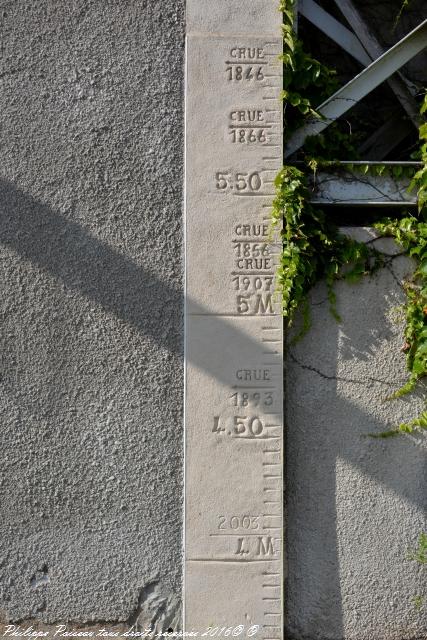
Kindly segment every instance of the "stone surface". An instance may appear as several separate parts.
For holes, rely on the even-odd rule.
[[[278,34],[278,28],[281,24],[281,18],[278,7],[278,3],[273,0],[217,0],[213,3],[209,0],[187,0],[186,15],[187,33],[195,32],[212,34],[216,33],[233,35],[238,34],[265,35],[270,34],[276,39]]]
[[[67,3],[48,0],[0,1],[1,44],[0,75],[1,146],[0,209],[1,344],[0,443],[0,609],[10,621],[32,617],[46,621],[133,620],[140,616],[169,625],[175,619],[180,595],[182,511],[182,294],[181,219],[182,215],[184,2],[75,0]]]
[[[426,569],[406,559],[408,550],[416,547],[419,533],[426,530],[426,438],[421,436],[381,440],[365,437],[370,433],[379,433],[416,416],[424,405],[421,395],[414,394],[398,400],[386,401],[386,396],[403,384],[407,377],[405,355],[399,351],[403,341],[403,318],[399,307],[405,301],[400,281],[411,272],[412,265],[407,258],[396,256],[378,274],[355,285],[340,282],[336,288],[341,324],[337,324],[330,315],[324,286],[317,286],[311,296],[312,328],[305,338],[290,350],[287,366],[287,382],[288,572],[288,638],[318,640],[372,640],[425,638],[427,630],[426,607],[417,612],[412,599],[418,595],[426,596]],[[386,254],[397,254],[390,240],[373,243]],[[359,229],[352,233],[359,239],[373,241],[373,232]]]
[[[229,2],[209,3],[192,0],[186,4],[188,19],[186,110],[186,360],[185,582],[185,629],[203,632],[208,626],[237,628],[244,636],[250,629],[258,638],[281,638],[283,556],[282,551],[282,321],[278,296],[274,296],[274,274],[280,248],[269,232],[269,218],[273,193],[273,179],[281,165],[282,147],[281,105],[278,100],[281,87],[280,40],[280,15],[269,0],[253,3]]]

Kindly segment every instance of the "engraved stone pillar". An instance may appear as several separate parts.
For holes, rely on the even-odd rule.
[[[218,627],[217,635],[229,635],[222,627],[235,629],[234,636],[276,640],[282,637],[282,323],[280,301],[274,291],[274,274],[281,246],[269,234],[269,215],[274,192],[273,180],[282,163],[282,122],[279,95],[282,86],[281,39],[281,17],[275,0],[187,0],[186,151],[186,266],[185,541],[184,619],[186,631]]]

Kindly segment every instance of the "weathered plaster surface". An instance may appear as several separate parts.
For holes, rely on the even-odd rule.
[[[425,569],[406,559],[408,549],[416,547],[419,532],[426,531],[426,440],[423,436],[378,440],[366,437],[370,433],[379,433],[415,416],[425,406],[419,393],[392,402],[384,399],[407,379],[404,354],[399,351],[403,341],[402,313],[399,309],[405,298],[400,282],[413,268],[406,257],[389,258],[385,269],[355,285],[340,282],[336,287],[341,324],[337,324],[330,315],[324,287],[318,285],[311,295],[312,327],[307,336],[290,350],[287,370],[288,560],[288,625],[290,639],[318,640],[381,640],[425,638],[427,630],[426,608],[417,612],[412,599],[418,595],[427,595]],[[391,254],[397,252],[390,240],[375,242],[378,249]],[[372,239],[371,233],[357,230],[358,237]]]
[[[184,2],[89,0],[0,0],[0,111],[1,115],[0,230],[1,325],[0,466],[0,610],[11,621],[32,617],[46,621],[133,620],[146,602],[157,603],[149,617],[172,625],[180,592],[181,563],[182,339],[182,275],[181,242]]]

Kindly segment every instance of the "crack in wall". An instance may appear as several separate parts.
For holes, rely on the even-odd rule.
[[[389,260],[385,262],[384,266],[387,270],[392,276],[394,280],[401,290],[405,292],[405,288],[402,282],[395,273],[392,267],[392,261],[394,257],[396,257],[403,254],[399,254],[395,256],[394,256]]]
[[[371,377],[367,377],[363,380],[354,379],[331,375],[326,374],[320,370],[310,365],[307,365],[301,362],[291,353],[289,353],[289,357],[292,362],[296,364],[301,368],[305,370],[311,371],[317,374],[324,379],[330,381],[335,381],[343,382],[351,384],[356,384],[364,386],[368,386],[368,383],[375,382],[392,388],[396,387],[396,381],[392,382],[387,381]],[[401,385],[405,384],[406,380],[398,381],[397,384]]]

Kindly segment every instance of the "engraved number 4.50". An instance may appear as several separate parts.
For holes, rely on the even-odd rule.
[[[226,433],[231,436],[238,437],[244,437],[253,438],[260,437],[263,433],[264,429],[264,425],[261,419],[256,416],[252,417],[242,416],[234,416],[231,427],[228,431],[223,422],[219,416],[215,416],[212,432],[217,434]]]

